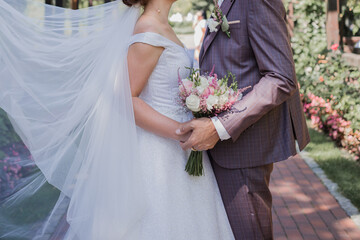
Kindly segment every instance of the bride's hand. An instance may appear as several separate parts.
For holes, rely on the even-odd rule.
[[[182,143],[186,142],[190,137],[192,133],[192,131],[190,131],[184,134],[177,134],[177,138],[178,138],[177,140]],[[189,122],[181,123],[179,125],[178,129],[182,129],[184,125],[190,122],[189,120]]]
[[[192,121],[182,124],[180,128],[175,131],[178,136],[188,136],[189,132],[191,135],[187,141],[179,143],[184,150],[194,148],[200,151],[203,151],[211,149],[215,146],[220,139],[215,127],[210,118],[201,118],[199,119],[193,119]]]

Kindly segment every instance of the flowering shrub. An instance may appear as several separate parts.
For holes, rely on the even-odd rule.
[[[316,128],[324,130],[328,132],[329,136],[339,144],[352,153],[355,154],[355,157],[358,161],[360,154],[360,131],[352,129],[351,122],[344,119],[338,112],[339,111],[333,109],[331,100],[326,100],[311,93],[309,93],[305,96],[302,96],[304,100],[304,111],[309,118],[310,118],[312,123]]]
[[[353,129],[360,130],[360,72],[356,67],[348,66],[341,57],[341,52],[333,46],[334,50],[326,55],[318,55],[316,64],[312,66],[308,66],[305,70],[305,74],[300,81],[303,93],[310,93],[323,98],[331,103],[333,109],[337,110],[339,115],[340,115],[345,119],[351,122],[351,126]]]
[[[14,189],[21,178],[25,176],[33,170],[35,169],[34,164],[29,164],[25,166],[24,162],[28,162],[31,158],[31,156],[28,150],[14,131],[13,128],[6,115],[5,112],[0,109],[0,198],[4,197]]]
[[[359,159],[360,153],[360,73],[358,68],[350,66],[342,59],[341,53],[337,44],[332,45],[330,50],[327,49],[327,41],[325,28],[326,16],[326,2],[313,0],[293,1],[294,13],[294,35],[292,39],[292,45],[297,76],[301,88],[300,90],[303,97],[304,111],[316,127],[325,131],[340,145],[347,149]]]
[[[32,165],[31,156],[27,148],[21,143],[11,144],[10,146],[3,149],[5,156],[4,158],[0,159],[0,198],[6,196],[8,192],[15,188],[15,187],[22,177],[25,177],[36,168],[33,163]]]

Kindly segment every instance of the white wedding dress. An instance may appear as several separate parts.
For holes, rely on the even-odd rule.
[[[181,77],[185,78],[189,73],[185,68],[191,66],[191,60],[186,49],[156,33],[133,34],[134,27],[141,11],[136,7],[128,8],[120,0],[91,8],[74,11],[46,5],[37,0],[0,0],[0,107],[5,110],[15,129],[31,153],[33,159],[16,162],[16,167],[25,168],[36,165],[40,171],[28,171],[14,181],[15,186],[12,191],[0,192],[0,239],[136,240],[223,240],[234,239],[211,166],[206,154],[204,154],[204,177],[191,177],[184,170],[189,153],[182,150],[176,141],[163,138],[137,127],[134,118],[127,65],[127,51],[130,44],[140,42],[165,48],[145,88],[140,97],[156,110],[174,120],[183,122],[191,119],[191,114],[184,109],[178,99],[178,70]],[[58,194],[46,195],[47,182],[57,189]]]
[[[188,240],[220,240],[234,239],[220,195],[216,180],[206,153],[204,153],[204,176],[198,177],[191,177],[184,170],[189,153],[182,150],[178,142],[174,140],[164,138],[139,128],[137,132],[140,149],[140,154],[145,181],[148,200],[148,211],[135,231],[141,233],[139,239]],[[156,33],[148,32],[134,35],[130,43],[139,42],[165,48],[153,72],[140,96],[145,102],[159,112],[170,118],[180,122],[185,122],[192,118],[191,112],[186,112],[178,97],[178,68],[181,78],[186,78],[190,72],[185,67],[192,67],[192,60],[187,49]]]

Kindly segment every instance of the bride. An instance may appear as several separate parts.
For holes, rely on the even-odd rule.
[[[181,78],[186,78],[192,65],[191,57],[168,23],[168,14],[174,0],[126,0],[114,2],[91,8],[74,11],[45,5],[33,0],[1,0],[0,6],[0,107],[6,111],[16,131],[29,149],[37,166],[42,171],[23,177],[11,194],[0,195],[0,239],[7,239],[136,239],[223,240],[234,239],[208,157],[204,154],[204,177],[191,177],[184,170],[189,153],[182,150],[178,142],[185,141],[175,133],[182,123],[191,120],[192,115],[183,108],[178,99],[178,72]],[[46,218],[26,223],[13,220],[22,216],[16,208],[35,196],[47,182],[60,190],[57,200],[50,206]],[[139,4],[144,8],[142,15]]]

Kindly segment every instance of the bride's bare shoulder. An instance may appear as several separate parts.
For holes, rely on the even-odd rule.
[[[135,34],[147,32],[153,32],[161,34],[161,23],[156,19],[149,16],[143,15],[138,19],[138,20],[135,26],[134,33]]]

